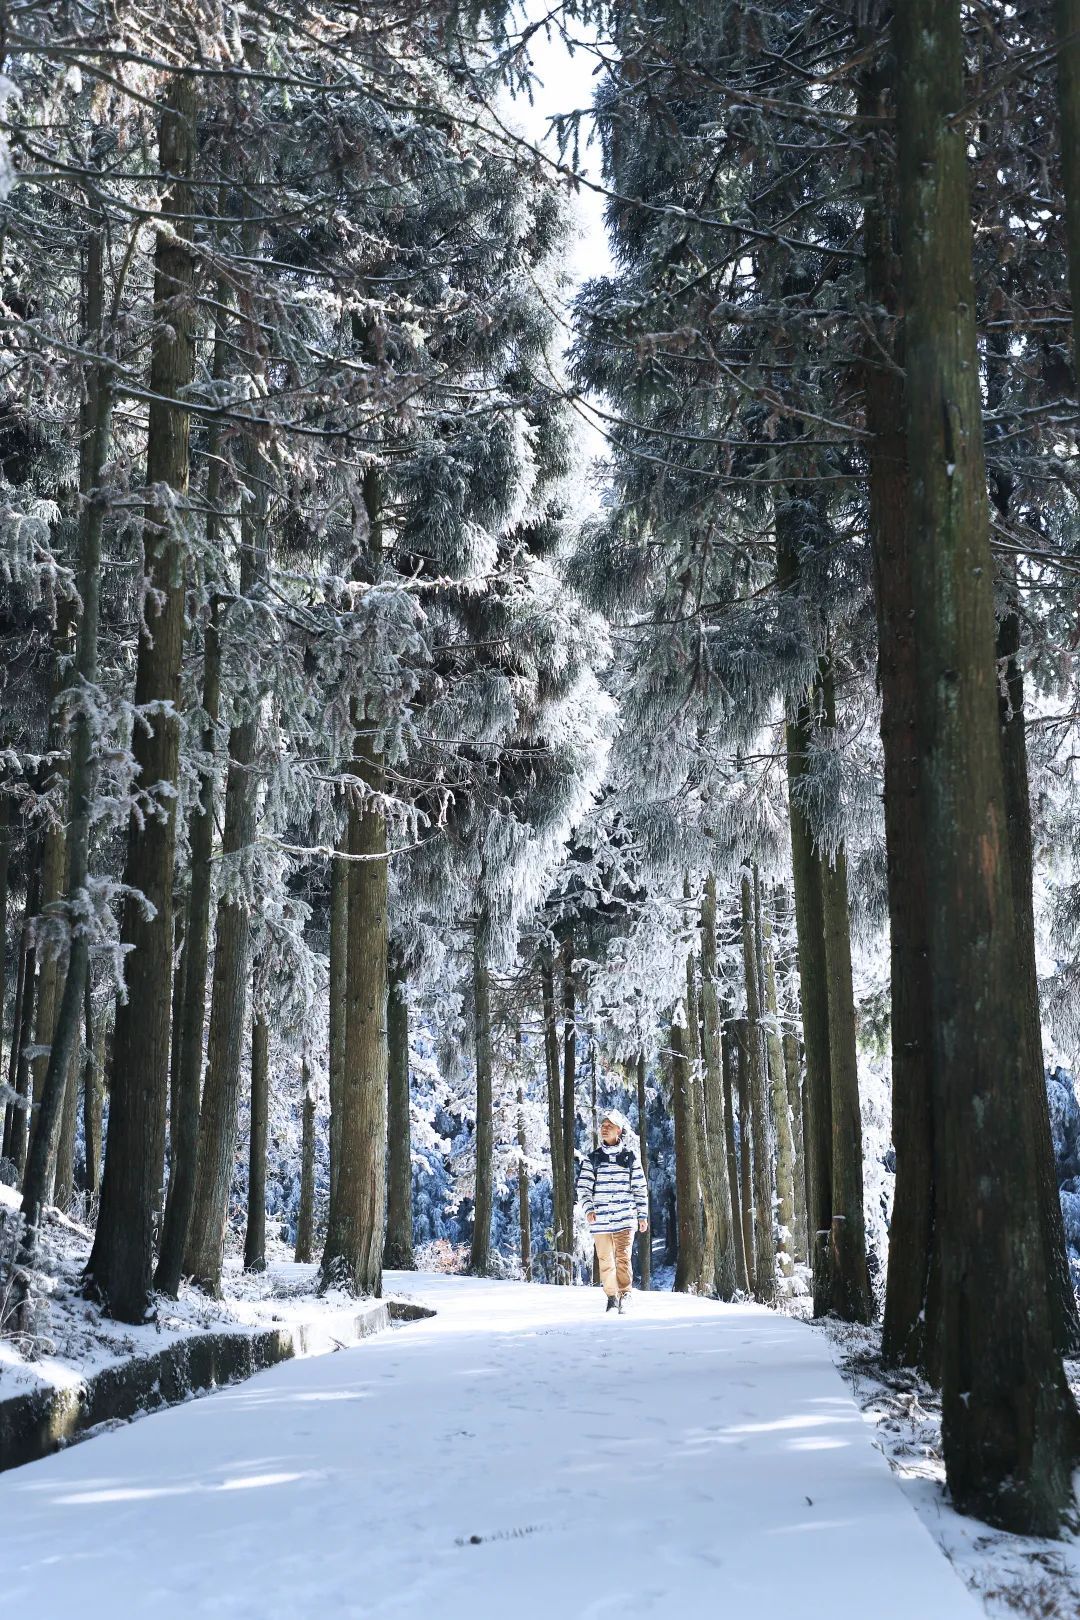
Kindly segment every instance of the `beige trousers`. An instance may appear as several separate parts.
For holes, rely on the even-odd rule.
[[[630,1292],[632,1284],[631,1253],[633,1228],[611,1232],[594,1232],[593,1237],[599,1268],[601,1284],[608,1297]]]

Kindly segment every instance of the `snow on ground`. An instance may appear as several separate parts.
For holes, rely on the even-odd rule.
[[[778,1313],[663,1294],[635,1297],[630,1318],[604,1317],[598,1291],[397,1273],[387,1286],[438,1308],[437,1317],[378,1336],[354,1350],[284,1365],[196,1402],[155,1415],[0,1478],[0,1519],[5,1535],[5,1599],[12,1609],[45,1617],[151,1615],[157,1620],[305,1620],[308,1616],[516,1620],[736,1617],[740,1620],[973,1620],[981,1613],[898,1486],[838,1372],[825,1337]]]
[[[140,1327],[114,1323],[80,1293],[81,1275],[90,1251],[93,1232],[54,1209],[49,1209],[40,1245],[39,1266],[33,1275],[34,1321],[31,1333],[15,1333],[12,1321],[6,1321],[0,1296],[0,1399],[45,1386],[75,1388],[92,1373],[135,1355],[152,1353],[198,1331],[297,1325],[318,1322],[331,1330],[336,1320],[355,1317],[355,1302],[337,1291],[317,1296],[317,1268],[272,1259],[266,1273],[244,1274],[238,1258],[226,1259],[223,1300],[213,1301],[196,1289],[183,1285],[179,1300],[158,1298],[156,1320]],[[20,1196],[10,1187],[0,1186],[0,1218],[18,1212]]]
[[[941,1450],[941,1409],[939,1396],[916,1376],[904,1371],[883,1373],[880,1364],[880,1328],[858,1328],[831,1322],[814,1326],[813,1333],[826,1339],[862,1410],[867,1426],[889,1461],[907,1497],[992,1620],[1007,1620],[1018,1615],[1040,1620],[1075,1620],[1080,1614],[1080,1546],[1074,1538],[1056,1542],[1010,1535],[959,1514],[950,1506],[944,1491],[945,1470]],[[1074,1393],[1080,1402],[1080,1362],[1067,1363]]]

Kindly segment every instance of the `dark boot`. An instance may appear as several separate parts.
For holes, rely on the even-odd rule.
[[[606,1312],[610,1312],[614,1309],[621,1309],[621,1302],[614,1296],[607,1297]]]

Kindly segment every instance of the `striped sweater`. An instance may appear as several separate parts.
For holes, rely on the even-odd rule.
[[[576,1183],[577,1198],[586,1216],[595,1211],[596,1219],[590,1226],[591,1232],[612,1232],[634,1227],[638,1220],[648,1220],[648,1193],[640,1160],[633,1149],[620,1143],[613,1147],[599,1146],[582,1160]]]

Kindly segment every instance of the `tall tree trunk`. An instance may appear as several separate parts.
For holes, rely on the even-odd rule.
[[[414,1269],[412,1202],[411,1127],[408,1003],[405,998],[407,978],[396,952],[390,955],[387,1009],[388,1052],[388,1082],[387,1223],[383,1265],[389,1269]]]
[[[527,1162],[527,1144],[524,1108],[524,1089],[519,1085],[517,1092],[518,1115],[517,1136],[519,1153],[517,1174],[520,1246],[520,1254],[523,1277],[528,1283],[533,1280],[531,1224],[529,1193],[529,1176]]]
[[[778,1003],[772,942],[772,923],[761,904],[760,880],[755,872],[757,914],[761,917],[766,1040],[772,1121],[776,1147],[776,1185],[780,1234],[778,1255],[784,1276],[792,1276],[796,1243],[795,1232],[794,1144],[788,1094],[788,1086],[781,1041]]]
[[[678,1247],[677,1197],[674,1185],[670,1185],[665,1195],[665,1233],[663,1262],[665,1266],[673,1266],[677,1263]]]
[[[27,962],[29,950],[28,927],[33,876],[32,870],[27,877],[27,899],[17,944],[16,982],[12,1006],[12,1025],[8,1056],[8,1087],[12,1097],[5,1106],[1,1157],[15,1161],[15,1136],[24,1134],[23,1110],[15,1100],[21,1047],[24,1043],[21,1033]]]
[[[209,1293],[219,1293],[225,1229],[236,1142],[250,962],[250,908],[241,874],[254,843],[258,816],[258,792],[253,770],[257,741],[257,702],[252,694],[245,695],[241,715],[230,728],[221,854],[223,861],[241,870],[227,871],[217,907],[205,1084],[198,1101],[197,1065],[185,1074],[185,1148],[194,1185],[184,1185],[182,1214],[188,1216],[183,1268]],[[243,448],[245,483],[241,498],[239,590],[248,603],[260,593],[268,573],[267,465],[253,438]],[[229,618],[220,619],[214,602],[207,633],[205,680],[220,682],[223,636],[229,635]],[[199,873],[198,911],[193,932],[201,970],[197,990],[205,1004],[206,955],[203,882],[208,882],[209,867]],[[221,286],[215,336],[214,375],[228,372],[227,288]],[[208,540],[218,542],[220,488],[214,481]],[[220,692],[212,692],[213,710],[207,710],[207,737],[212,760]],[[242,233],[247,252],[258,253],[262,233],[249,224]],[[212,824],[212,780],[207,785],[207,820]],[[209,858],[205,831],[198,850],[200,862]],[[258,351],[258,335],[247,330],[250,350]],[[191,1017],[201,1032],[203,1014],[192,1008]],[[196,1132],[192,1172],[190,1131]]]
[[[948,1484],[956,1507],[1015,1533],[1054,1535],[1073,1497],[1071,1474],[1080,1452],[1080,1425],[1054,1341],[1042,1230],[1032,1193],[1038,1174],[1024,1036],[1024,988],[1015,932],[995,671],[993,580],[982,429],[965,128],[955,116],[964,99],[964,47],[959,0],[907,0],[895,12],[901,245],[904,258],[906,406],[912,480],[909,513],[918,659],[923,811],[928,854],[935,1091],[936,1217],[940,1243],[943,1309],[943,1446]]]
[[[25,1052],[32,1026],[36,979],[36,955],[31,933],[33,920],[37,913],[40,890],[40,841],[35,839],[28,882],[21,937],[19,975],[9,1063],[9,1084],[19,1101],[13,1104],[8,1121],[10,1128],[6,1149],[21,1179],[26,1163],[29,1138],[29,1116],[28,1109],[30,1089],[29,1065]]]
[[[176,791],[179,774],[179,701],[184,629],[184,543],[175,526],[188,494],[190,414],[178,405],[194,376],[191,238],[196,207],[191,185],[196,141],[196,80],[180,73],[169,84],[160,115],[159,148],[161,172],[174,178],[162,198],[155,273],[155,334],[151,358],[148,421],[147,487],[152,493],[143,534],[148,584],[138,651],[134,704],[149,720],[135,729],[132,745],[140,785],[167,789],[157,813],[131,816],[124,879],[129,897],[124,907],[120,938],[128,947],[126,996],[117,1005],[110,1096],[109,1135],[97,1231],[87,1278],[112,1315],[131,1322],[143,1321],[151,1307],[155,1211],[162,1182],[170,1048],[172,915]],[[166,504],[152,492],[169,489]]]
[[[700,1270],[693,1292],[709,1295],[715,1294],[716,1283],[714,1258],[719,1222],[714,1205],[708,1149],[702,1037],[703,1031],[697,973],[697,953],[691,949],[686,958],[686,1002],[687,1020],[685,1040],[690,1076],[691,1117],[694,1135],[694,1155],[697,1169]],[[693,899],[688,876],[684,881],[684,896],[689,903]]]
[[[220,704],[221,643],[220,634],[220,599],[213,597],[205,630],[202,700],[205,719],[201,742],[207,765],[200,779],[199,798],[189,817],[190,887],[183,955],[182,994],[172,1081],[172,1113],[171,1170],[155,1284],[159,1292],[175,1297],[179,1291],[195,1195],[209,941],[214,827],[214,759]],[[207,493],[210,504],[216,506],[217,484]]]
[[[805,1056],[804,1129],[806,1156],[807,1204],[815,1317],[829,1313],[830,1237],[832,1206],[832,1131],[828,972],[826,960],[822,886],[822,863],[799,796],[800,783],[809,770],[809,752],[814,723],[813,698],[808,694],[787,720],[786,734],[789,816]],[[783,593],[796,598],[799,590],[799,504],[797,499],[780,503],[776,515],[777,578]]]
[[[1057,1348],[1064,1355],[1074,1356],[1080,1349],[1080,1326],[1070,1271],[1056,1171],[1046,1085],[1037,974],[1033,893],[1033,847],[1025,725],[1024,680],[1020,658],[1020,620],[1014,593],[998,626],[996,655],[1004,673],[1004,691],[999,686],[999,697],[1007,834],[1012,891],[1012,913],[1019,956],[1027,1054],[1024,1070],[1029,1089],[1037,1164],[1036,1194],[1051,1293],[1051,1317]],[[1007,566],[1012,576],[1008,583],[1015,594],[1015,563]]]
[[[361,1294],[381,1294],[385,1212],[385,1172],[388,1051],[386,1031],[388,928],[388,876],[386,819],[378,798],[386,788],[385,769],[371,722],[357,714],[357,742],[353,771],[364,791],[351,793],[348,810],[347,960],[344,1051],[341,1080],[342,1123],[339,1137],[340,1163],[336,1176],[322,1266],[324,1279]],[[373,566],[379,569],[382,555],[381,494],[377,472],[365,474],[364,491]]]
[[[43,917],[57,910],[64,898],[67,861],[67,803],[70,792],[70,763],[65,756],[66,736],[62,710],[69,681],[64,672],[72,653],[72,639],[75,628],[75,608],[70,601],[63,602],[59,611],[53,639],[54,667],[48,743],[54,763],[44,787],[58,802],[42,840],[40,913]],[[38,981],[36,998],[34,1044],[42,1054],[30,1060],[31,1084],[30,1148],[27,1161],[27,1176],[35,1161],[35,1144],[45,1116],[47,1132],[43,1149],[45,1156],[37,1191],[38,1202],[52,1202],[60,1122],[52,1119],[53,1108],[42,1109],[47,1090],[51,1048],[58,1015],[58,989],[67,977],[66,956],[53,945],[41,942],[37,951]],[[80,525],[80,553],[85,545],[86,519]],[[66,1086],[66,1071],[58,1071],[56,1085]],[[86,457],[84,453],[80,483],[86,478]],[[56,1106],[62,1116],[63,1096]],[[80,562],[80,584],[84,573]]]
[[[89,1213],[100,1190],[106,1035],[106,1018],[103,1012],[95,1021],[93,1014],[89,979],[88,975],[85,996],[85,1050],[84,1097],[85,1187]]]
[[[646,1063],[644,1050],[640,1050],[637,1059],[638,1132],[641,1162],[647,1191],[649,1188],[649,1156],[646,1081]],[[639,1242],[639,1258],[640,1284],[643,1291],[649,1291],[651,1287],[651,1253],[653,1234],[653,1226],[650,1208],[649,1230]]]
[[[686,1029],[673,1021],[670,1031],[678,1245],[674,1289],[681,1292],[698,1292],[700,1285],[704,1260],[700,1200],[700,1169],[698,1155],[698,1136],[694,1110],[692,1065]]]
[[[175,1170],[175,1146],[179,1132],[179,1076],[184,994],[187,966],[187,923],[188,899],[179,890],[174,903],[174,956],[176,960],[173,982],[170,1040],[168,1133],[169,1183],[170,1191]],[[167,1211],[169,1198],[167,1193],[165,1207]]]
[[[828,999],[832,1142],[832,1194],[830,1232],[830,1301],[832,1310],[844,1321],[867,1323],[873,1318],[873,1301],[866,1258],[862,1130],[857,1065],[857,1032],[852,976],[846,854],[842,841],[832,861],[823,861],[821,871]],[[822,670],[823,723],[830,730],[836,730],[832,661],[826,657]]]
[[[2,1073],[2,1044],[3,1024],[6,1001],[6,981],[11,831],[11,799],[6,790],[6,783],[0,780],[0,1073]],[[1,738],[0,746],[6,746]]]
[[[747,1006],[747,1053],[749,1076],[749,1130],[744,1126],[744,1154],[752,1149],[753,1234],[754,1267],[752,1280],[754,1297],[761,1303],[773,1303],[776,1291],[773,1222],[773,1177],[768,1135],[768,1111],[752,889],[749,871],[744,868],[741,881],[743,957]]]
[[[347,851],[347,832],[338,840],[338,856],[330,862],[329,1022],[329,1088],[330,1102],[329,1159],[330,1200],[334,1202],[340,1155],[340,1141],[343,1110],[342,1087],[345,1053],[348,928],[348,864],[342,857]]]
[[[48,962],[48,1002],[39,1002],[38,1039],[50,1042],[50,1051],[38,1096],[37,1120],[23,1184],[23,1212],[27,1221],[26,1260],[31,1262],[41,1210],[52,1195],[58,1151],[65,1113],[70,1114],[70,1154],[65,1154],[63,1191],[71,1198],[77,1044],[83,1019],[89,966],[89,933],[86,925],[72,927],[59,1010],[53,1022],[57,964]],[[73,689],[91,694],[97,685],[101,552],[104,506],[99,496],[111,439],[111,387],[103,364],[91,369],[82,421],[85,434],[79,481],[85,498],[79,524],[79,592],[82,609],[77,634]],[[51,864],[66,850],[65,894],[70,908],[84,904],[89,872],[90,822],[95,780],[92,702],[79,705],[72,724],[69,776],[69,821],[66,837],[46,834],[45,885],[57,881]],[[86,328],[91,341],[105,352],[104,278],[104,227],[99,224],[91,233],[88,250]]]
[[[829,1008],[830,1062],[832,1085],[832,1192],[830,1228],[830,1307],[842,1320],[866,1323],[874,1316],[866,1254],[863,1186],[861,1113],[858,1089],[855,1015],[852,985],[846,858],[842,845],[832,863],[822,863],[822,884]]]
[[[739,1163],[736,1145],[734,1100],[736,1087],[733,1081],[733,1070],[740,1061],[730,1010],[726,1007],[722,1026],[721,1045],[722,1077],[724,1100],[724,1145],[732,1207],[732,1233],[736,1283],[737,1290],[747,1295],[751,1291],[745,1243],[743,1207],[739,1177]]]
[[[250,962],[250,909],[240,872],[254,846],[259,798],[253,772],[258,734],[254,706],[231,728],[221,856],[233,865],[217,907],[206,1074],[199,1117],[194,1190],[183,1269],[201,1287],[214,1296],[220,1292],[226,1217],[235,1154]],[[253,448],[248,454],[250,486],[242,502],[240,596],[249,597],[260,589],[267,567],[265,470]]]
[[[1045,1075],[1037,967],[1033,893],[1034,859],[1026,732],[1026,718],[1017,567],[1014,557],[1003,561],[999,573],[999,589],[1004,585],[1005,607],[997,626],[998,702],[1014,924],[1019,955],[1027,1053],[1023,1070],[1028,1081],[1038,1172],[1036,1194],[1051,1292],[1051,1317],[1057,1348],[1066,1356],[1080,1351],[1080,1325],[1072,1282],[1059,1195]],[[990,343],[987,394],[991,410],[1002,404],[1007,367],[1010,363],[1008,334],[994,331]],[[1003,523],[1008,520],[1014,485],[1012,474],[1000,467],[994,471],[990,486],[995,507]]]
[[[553,1229],[556,1281],[564,1286],[572,1283],[573,1189],[566,1183],[566,1159],[563,1141],[560,1072],[555,994],[554,969],[550,949],[543,947],[540,958],[541,998],[544,1027],[544,1045],[548,1108],[549,1139],[552,1173]]]
[[[64,1091],[57,1147],[53,1201],[62,1212],[70,1209],[75,1191],[75,1148],[79,1095],[79,1081],[84,1065],[81,1042],[77,1031]]]
[[[194,1204],[202,1078],[212,892],[212,863],[215,828],[215,761],[220,712],[223,598],[212,587],[204,631],[202,686],[203,723],[201,748],[205,764],[200,776],[199,793],[188,819],[189,884],[179,985],[180,1001],[174,1020],[170,1099],[170,1175],[155,1284],[158,1291],[175,1297],[179,1289]],[[216,570],[221,531],[223,464],[220,426],[211,427],[206,491],[206,548],[209,570]],[[218,281],[212,374],[216,382],[226,377],[230,356],[227,327],[230,290],[223,278]]]
[[[754,1239],[754,1194],[752,1178],[752,1147],[750,1065],[751,1026],[746,1018],[734,1022],[735,1048],[737,1056],[736,1082],[739,1105],[739,1168],[741,1219],[748,1294],[754,1289],[756,1274]]]
[[[308,1264],[312,1262],[314,1237],[315,1151],[315,1123],[316,1107],[315,1092],[306,1058],[302,1070],[302,1150],[300,1198],[294,1259],[297,1264]]]
[[[476,1086],[476,1117],[475,1140],[476,1161],[474,1218],[469,1271],[482,1277],[490,1272],[491,1225],[493,1206],[493,1102],[490,980],[484,953],[483,928],[479,922],[474,929],[474,1007]]]
[[[704,1146],[711,1193],[709,1204],[712,1212],[710,1264],[717,1298],[731,1300],[738,1287],[731,1188],[729,1180],[724,1112],[722,1043],[717,983],[716,921],[717,917],[715,876],[710,870],[704,882],[700,912],[701,956],[701,992],[704,1059],[705,1125]]]
[[[576,1058],[577,1042],[576,1019],[576,991],[573,969],[574,947],[572,933],[564,943],[562,953],[563,971],[564,1036],[563,1043],[563,1140],[566,1184],[571,1199],[575,1183],[576,1111]]]
[[[1058,92],[1062,181],[1065,198],[1074,353],[1074,370],[1080,369],[1080,0],[1055,0],[1055,9],[1058,50]]]
[[[244,1260],[244,1270],[254,1272],[266,1270],[266,1186],[269,1092],[269,1026],[265,1012],[253,990],[254,1009],[251,1028],[251,1088],[248,1199]]]
[[[689,1074],[689,1123],[693,1133],[693,1160],[696,1169],[699,1273],[693,1281],[693,1292],[708,1295],[715,1292],[715,1268],[713,1263],[716,1223],[711,1204],[711,1188],[708,1181],[709,1162],[707,1156],[701,1039],[701,1026],[695,951],[689,951],[686,961],[686,1006],[687,1020],[684,1038]],[[691,898],[689,881],[684,884],[684,896]]]
[[[793,1140],[794,1254],[799,1262],[809,1261],[807,1234],[806,1175],[802,1082],[798,1035],[790,1019],[782,1029],[782,1047]],[[785,943],[782,948],[780,963],[783,975],[785,1003],[791,1010],[797,1006],[797,990]],[[789,902],[784,886],[778,884],[774,891],[774,912],[778,928],[788,928]]]
[[[931,995],[928,952],[929,900],[919,784],[917,677],[913,587],[907,527],[909,476],[900,334],[900,270],[896,242],[896,171],[891,127],[872,128],[864,147],[868,203],[864,217],[867,293],[874,330],[865,349],[863,383],[869,443],[869,524],[875,583],[891,963],[892,1101],[896,1171],[881,1349],[886,1365],[906,1365],[930,1372],[928,1349],[938,1334],[930,1315],[929,1282],[934,1223]],[[881,16],[870,19],[863,38],[873,55],[861,87],[860,111],[868,122],[887,113],[891,99]]]

